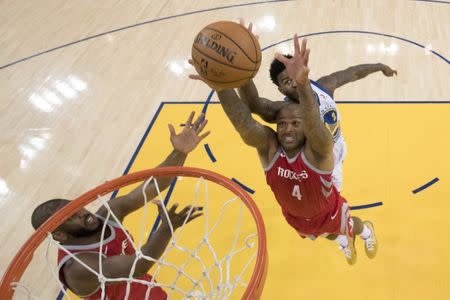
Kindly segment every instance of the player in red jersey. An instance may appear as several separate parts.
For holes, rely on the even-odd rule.
[[[320,235],[337,241],[344,252],[348,263],[352,265],[356,262],[356,251],[354,245],[354,234],[360,235],[364,239],[366,254],[371,258],[375,257],[377,250],[377,242],[372,224],[367,221],[363,223],[358,217],[350,217],[347,202],[339,193],[333,184],[332,175],[334,165],[333,158],[333,138],[330,132],[321,120],[317,101],[312,90],[308,76],[309,72],[308,66],[309,52],[304,39],[301,48],[296,34],[294,38],[295,53],[291,59],[277,53],[276,58],[286,66],[289,77],[295,79],[297,92],[302,101],[285,105],[277,114],[276,119],[277,128],[276,132],[269,127],[262,125],[253,119],[248,106],[241,100],[233,89],[222,90],[216,87],[210,86],[217,91],[223,109],[245,143],[257,149],[260,160],[266,172],[266,180],[273,192],[287,221],[303,237],[308,236],[314,239]],[[198,75],[190,75],[191,79],[204,80]]]
[[[63,247],[95,271],[99,273],[99,256],[102,228],[109,209],[103,206],[94,214],[83,208],[67,220],[52,233],[54,239],[60,242]],[[137,256],[130,240],[116,222],[108,220],[102,245],[102,271],[105,278],[128,278]],[[80,297],[87,299],[101,299],[102,292],[98,277],[64,251],[59,250],[58,257],[59,276],[62,283]],[[160,166],[180,166],[184,164],[188,153],[192,151],[210,132],[200,135],[207,122],[202,114],[193,124],[194,111],[189,117],[184,128],[180,134],[176,134],[174,127],[169,125],[170,139],[174,149]],[[159,227],[141,248],[142,254],[157,259],[162,255],[171,237],[171,233],[169,223],[159,202],[154,202],[158,207],[162,221]],[[111,210],[121,223],[128,214],[144,206],[143,185],[141,185],[126,195],[112,199],[108,203]],[[63,199],[53,199],[39,205],[32,214],[32,225],[36,229],[60,209],[71,201]],[[174,230],[181,226],[185,220],[189,222],[202,215],[199,211],[199,207],[185,207],[178,212],[176,210],[178,205],[174,204],[167,212]],[[161,300],[167,298],[166,293],[159,287],[149,287],[145,284],[132,282],[128,299],[145,299],[147,292],[151,299]],[[126,280],[116,282],[106,282],[105,299],[112,300],[123,300],[126,293],[127,285]],[[141,258],[138,258],[132,278],[144,281],[151,282],[152,278],[147,273],[154,263]],[[149,200],[159,195],[153,180],[146,188],[145,192]],[[173,178],[166,177],[157,179],[160,192],[168,187]]]

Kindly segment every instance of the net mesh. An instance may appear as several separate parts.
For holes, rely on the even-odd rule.
[[[129,299],[132,282],[147,286],[145,299],[149,299],[151,288],[160,287],[167,293],[169,299],[223,299],[236,298],[243,294],[250,278],[257,254],[258,237],[255,223],[249,211],[239,197],[217,184],[206,180],[202,177],[193,179],[179,176],[177,187],[171,196],[180,202],[178,198],[188,199],[183,204],[192,206],[181,227],[176,230],[168,217],[168,212],[156,178],[152,177],[145,182],[142,189],[144,204],[142,208],[122,224],[109,206],[108,195],[98,196],[96,206],[102,205],[107,208],[107,214],[103,222],[101,234],[100,249],[98,253],[98,272],[91,268],[57,241],[48,233],[45,249],[40,255],[44,256],[54,283],[67,299],[79,299],[63,287],[58,277],[58,271],[55,265],[55,248],[64,252],[95,275],[100,283],[101,299],[106,299],[106,291],[108,284],[116,282],[126,282],[126,291],[124,299]],[[135,259],[127,278],[108,278],[103,273],[104,246],[106,227],[112,222],[124,232],[135,252]],[[142,254],[141,248],[152,234],[149,230],[150,220],[157,219],[153,200],[162,203],[163,213],[168,220],[172,239],[159,259]],[[29,282],[22,279],[21,282],[14,283],[15,299],[48,299],[39,297],[39,291]],[[155,263],[149,271],[153,278],[149,281],[133,278],[138,259],[144,259]],[[202,206],[204,215],[191,223],[186,224],[194,206]],[[153,182],[159,195],[150,202],[145,192],[146,187]],[[212,185],[214,201],[208,196]],[[124,227],[126,223],[140,225]],[[196,187],[192,196],[192,183]],[[158,226],[155,222],[153,230]],[[189,196],[189,185],[191,191]]]

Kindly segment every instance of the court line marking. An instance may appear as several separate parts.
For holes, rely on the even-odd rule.
[[[236,179],[234,178],[232,178],[230,179],[239,185],[245,190],[249,193],[252,194],[256,193],[255,192],[255,191],[242,183]]]
[[[429,187],[439,181],[439,177],[438,179],[437,177],[433,179],[427,183],[416,189],[411,192],[414,194],[415,194]]]
[[[369,208],[383,205],[383,202],[376,202],[374,203],[368,204],[355,206],[351,206],[350,209],[350,210],[354,210],[365,209]]]
[[[209,144],[204,144],[204,147],[206,152],[213,163],[215,163],[217,161],[211,150],[209,146]]]
[[[425,46],[416,42],[412,40],[397,36],[388,34],[370,31],[356,30],[334,30],[328,31],[317,32],[300,35],[298,37],[299,39],[305,37],[311,36],[328,34],[347,33],[352,33],[374,35],[388,37],[397,39],[415,45],[424,49],[426,48]],[[277,45],[293,40],[293,38],[289,38],[276,43],[269,45],[261,50],[264,51]],[[429,51],[443,60],[448,64],[450,64],[450,60],[445,57],[439,53],[435,51],[430,49]]]
[[[295,0],[271,0],[267,1],[263,1],[251,3],[238,4],[206,9],[159,18],[143,22],[122,27],[105,32],[90,36],[52,48],[31,55],[0,66],[0,70],[10,67],[19,63],[27,61],[33,58],[41,56],[48,53],[80,43],[86,41],[109,34],[149,24],[174,18],[206,12],[230,8],[255,5],[269,3],[286,2],[290,2]],[[377,33],[366,31],[357,31],[363,33],[377,34],[397,38],[415,44],[420,47],[425,48],[425,47],[421,45],[410,40],[405,39],[394,36]],[[433,50],[429,51],[445,60],[450,63],[448,59]],[[419,0],[414,1],[433,2],[450,4],[450,2],[439,1]],[[279,43],[285,42],[291,40],[289,39]],[[324,33],[334,33],[333,31]],[[349,31],[340,31],[343,32],[351,32]],[[262,51],[266,49],[268,48],[263,48]],[[275,46],[272,45],[268,47]]]
[[[450,1],[446,1],[430,0],[414,0],[412,1],[421,2],[426,2],[439,3],[446,4],[450,4]]]
[[[27,61],[31,59],[66,47],[90,40],[99,37],[109,34],[153,23],[166,20],[190,15],[219,10],[231,8],[256,5],[269,3],[288,2],[295,1],[293,0],[266,0],[268,1],[263,1],[248,3],[236,4],[205,9],[164,17],[159,18],[130,25],[118,28],[105,32],[97,34],[71,42],[49,49],[45,50],[18,60],[5,64],[7,65],[0,66],[0,70],[7,68],[22,62]]]

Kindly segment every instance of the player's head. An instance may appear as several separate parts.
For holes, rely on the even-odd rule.
[[[270,76],[273,83],[277,85],[279,91],[290,99],[294,101],[298,102],[299,97],[296,88],[297,86],[295,80],[291,79],[288,74],[286,69],[283,63],[276,59],[274,59],[271,64],[270,69]],[[288,58],[292,58],[292,55],[286,54],[288,55],[283,55]]]
[[[77,212],[56,229],[52,232],[54,239],[63,242],[68,240],[71,238],[81,237],[90,235],[98,229],[100,225],[100,220],[86,209],[83,208]],[[36,229],[38,228],[53,215],[59,210],[69,203],[71,201],[64,199],[52,199],[41,204],[34,210],[31,218],[32,226]]]
[[[291,151],[295,151],[299,150],[305,141],[305,137],[303,128],[300,117],[300,109],[299,104],[291,102],[285,104],[280,110],[277,114],[276,118],[277,130],[277,136],[278,140],[282,147],[286,152]]]

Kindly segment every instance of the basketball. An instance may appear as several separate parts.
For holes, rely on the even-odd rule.
[[[192,58],[195,69],[204,80],[215,87],[226,88],[237,88],[256,75],[260,66],[261,60],[261,50],[258,41],[248,29],[237,23],[229,21],[219,21],[208,25],[201,30],[196,36],[192,48]]]

